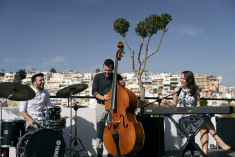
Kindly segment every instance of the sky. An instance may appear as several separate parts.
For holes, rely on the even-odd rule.
[[[235,8],[235,0],[199,0],[195,1],[191,0],[121,0],[117,1],[111,0],[7,0],[1,0],[0,3],[0,72],[15,72],[20,69],[46,71],[55,68],[58,72],[69,70],[83,72],[95,72],[96,69],[103,71],[103,61],[108,58],[115,60],[115,55],[118,50],[117,45],[119,41],[124,43],[124,49],[125,53],[118,65],[118,72],[122,73],[131,72],[131,61],[130,52],[121,36],[113,30],[112,24],[115,19],[120,18],[126,19],[130,24],[130,28],[126,35],[127,42],[137,57],[142,38],[137,36],[135,32],[136,24],[152,14],[160,15],[166,13],[172,15],[172,20],[167,26],[168,30],[164,35],[159,51],[154,55],[148,59],[145,69],[155,74],[165,72],[180,74],[182,71],[189,70],[195,74],[222,76],[224,86],[235,87]],[[160,31],[151,38],[149,46],[149,53],[156,51],[162,32]],[[145,49],[147,39],[146,37],[144,44]]]

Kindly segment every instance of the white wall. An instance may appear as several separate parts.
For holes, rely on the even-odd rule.
[[[87,108],[79,108],[77,112],[78,128],[78,136],[82,142],[89,155],[96,155],[96,139],[95,141],[96,135],[96,125],[95,121],[96,121],[95,105],[93,105]],[[176,150],[180,148],[186,141],[186,139],[179,139],[177,136],[176,128],[172,122],[166,117],[164,119],[165,130],[164,134],[165,142],[165,151]],[[3,112],[2,115],[3,119],[9,119],[22,118],[22,117],[19,112],[19,108],[3,108]],[[66,120],[66,127],[63,131],[63,137],[66,143],[67,147],[68,148],[69,148],[70,138],[69,139],[70,129],[70,120],[68,117]],[[61,117],[66,117],[66,116],[70,117],[70,108],[62,108],[61,115]],[[72,112],[72,118],[73,116],[72,125],[72,136],[74,137],[75,130],[74,127],[74,123],[75,113],[73,109]],[[200,139],[200,132],[196,137],[196,144],[197,142],[201,148]],[[209,147],[210,145],[211,144],[215,144],[214,140],[210,135],[209,140]],[[177,119],[178,115],[174,115],[172,118]],[[78,150],[82,149],[81,145],[78,145]],[[215,118],[212,118],[212,121],[215,125]],[[15,151],[15,149],[11,147],[11,151]],[[104,148],[104,154],[107,154],[107,152]],[[16,152],[10,152],[11,154]]]
[[[77,133],[78,137],[82,142],[89,155],[96,155],[96,125],[95,121],[96,121],[95,105],[94,105],[90,107],[92,108],[79,108],[77,112],[77,118],[78,126]],[[7,120],[11,119],[13,120],[16,118],[23,118],[20,114],[18,108],[3,108],[2,116],[3,120]],[[63,131],[63,137],[66,143],[67,148],[69,148],[70,138],[70,118],[66,118],[66,127]],[[62,108],[61,115],[61,117],[70,117],[70,108]],[[72,137],[74,137],[75,133],[74,120],[75,116],[75,112],[76,111],[72,110]],[[77,150],[81,150],[83,148],[82,147],[79,142],[79,144],[77,148]],[[11,147],[11,151],[15,151],[15,149]],[[107,154],[107,152],[104,148],[104,154]],[[81,154],[86,153],[81,151]],[[16,152],[12,152],[10,153],[14,153]]]

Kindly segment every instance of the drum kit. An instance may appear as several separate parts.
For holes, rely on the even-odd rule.
[[[72,106],[73,95],[83,91],[89,86],[85,84],[78,84],[69,86],[60,90],[55,95],[60,98],[68,98],[71,103],[67,105],[70,109],[70,117],[61,118],[60,113],[62,109],[58,106],[53,106],[45,107],[42,111],[42,117],[39,117],[38,120],[40,122],[39,129],[32,131],[26,132],[26,121],[22,119],[8,120],[2,120],[2,114],[3,104],[9,100],[20,101],[25,101],[30,100],[34,98],[36,94],[29,86],[23,85],[19,83],[7,82],[0,83],[0,97],[6,98],[4,102],[0,104],[0,157],[7,157],[10,155],[6,148],[12,147],[16,147],[16,157],[33,157],[31,156],[39,157],[62,157],[66,156],[71,157],[79,157],[84,156],[79,152],[84,151],[86,157],[88,154],[80,139],[78,138],[77,133],[77,112],[78,108],[82,108],[87,107],[78,105],[76,103]],[[70,118],[70,140],[69,147],[66,151],[66,145],[63,136],[63,130],[66,126],[66,118]],[[75,137],[72,136],[72,108],[75,112]],[[81,150],[77,150],[78,142],[79,141],[82,148]]]

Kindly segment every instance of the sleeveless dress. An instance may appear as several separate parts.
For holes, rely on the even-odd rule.
[[[183,114],[185,115],[181,115],[178,122],[184,129],[189,135],[195,132],[198,127],[202,124],[206,115],[200,114],[189,115]],[[189,89],[184,89],[181,87],[182,89],[180,93],[178,98],[179,106],[180,107],[195,107],[196,105],[196,96],[191,96],[190,91]],[[181,138],[185,138],[185,136],[181,131],[177,129],[177,135]]]

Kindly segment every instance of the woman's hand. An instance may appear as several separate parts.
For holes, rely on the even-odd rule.
[[[162,96],[158,99],[161,99],[161,103],[163,104],[167,104],[166,103],[165,97]]]

